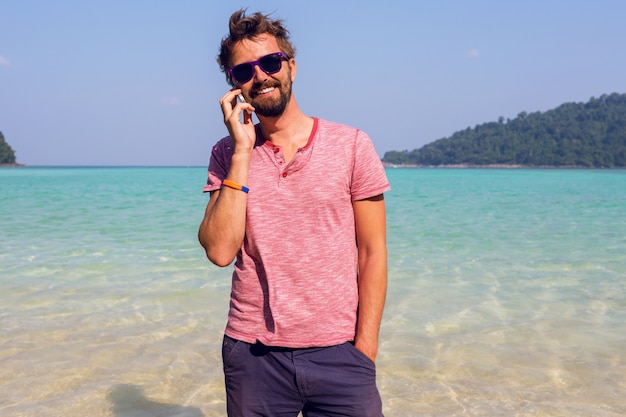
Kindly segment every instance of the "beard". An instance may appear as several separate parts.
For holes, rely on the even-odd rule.
[[[251,101],[251,105],[255,108],[255,113],[261,116],[268,117],[278,117],[283,114],[290,100],[292,91],[292,83],[291,78],[289,75],[282,84],[281,82],[275,80],[275,83],[266,82],[253,85],[252,91],[259,91],[268,87],[275,87],[279,92],[279,97],[276,99],[270,99],[256,100],[257,96],[256,93]]]

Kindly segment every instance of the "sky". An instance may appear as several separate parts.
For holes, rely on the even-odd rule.
[[[624,51],[626,4],[623,0],[387,0],[383,1],[319,0],[314,1],[280,0],[252,1],[172,0],[0,0],[0,130],[15,152],[18,162],[28,165],[113,165],[206,166],[212,144],[227,134],[218,101],[229,88],[215,61],[220,41],[227,33],[230,14],[243,7],[284,19],[296,48],[297,77],[294,84],[294,94],[304,113],[357,127],[369,134],[381,158],[387,151],[413,150],[455,132],[503,117],[511,120],[521,112],[547,111],[566,102],[584,102],[603,94],[626,93],[626,55]]]

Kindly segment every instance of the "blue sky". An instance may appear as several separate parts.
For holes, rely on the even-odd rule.
[[[226,134],[217,100],[229,89],[214,60],[220,40],[226,33],[229,14],[243,6],[285,19],[297,49],[298,74],[293,90],[304,113],[359,127],[370,135],[381,157],[387,150],[411,150],[465,128],[504,117],[513,119],[521,112],[546,111],[565,102],[583,102],[606,93],[626,93],[626,55],[624,51],[626,2],[619,0],[433,1],[289,1],[129,0],[89,1],[0,0],[0,130],[15,151],[19,162],[30,165],[207,165],[211,145]]]

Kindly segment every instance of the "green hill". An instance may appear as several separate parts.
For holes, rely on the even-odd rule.
[[[532,113],[521,112],[514,120],[505,120],[501,117],[498,121],[483,124],[454,133],[451,137],[440,139],[413,151],[388,151],[383,158],[383,162],[390,164],[402,164],[427,166],[448,165],[504,165],[574,167],[626,167],[626,94],[603,95],[599,99],[592,98],[586,103],[566,103],[552,110]]]
[[[5,140],[1,131],[0,134],[0,164],[15,164],[16,162],[15,154],[13,150],[10,146]]]

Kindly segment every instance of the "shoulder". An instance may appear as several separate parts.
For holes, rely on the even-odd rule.
[[[233,153],[233,149],[232,140],[230,136],[226,136],[216,142],[212,149],[212,153],[215,154],[217,153],[222,154],[231,154]]]
[[[330,141],[338,145],[346,146],[347,145],[358,146],[365,142],[371,142],[370,137],[363,131],[355,127],[346,124],[319,119],[318,124],[318,136],[322,138]]]
[[[344,124],[330,121],[323,119],[318,119],[318,132],[323,133],[327,135],[331,135],[346,136],[344,135],[352,136],[356,135],[359,131],[357,128]]]

